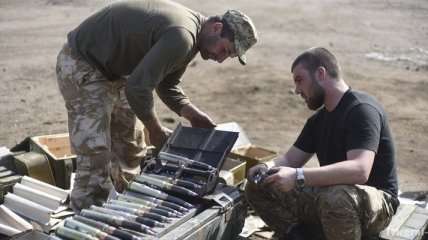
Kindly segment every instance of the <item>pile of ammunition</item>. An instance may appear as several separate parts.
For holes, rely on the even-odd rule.
[[[81,210],[81,214],[65,220],[63,225],[58,227],[55,232],[57,236],[69,239],[147,239],[147,235],[157,237],[161,236],[163,231],[182,219],[181,222],[185,221],[184,217],[189,218],[196,212],[196,207],[179,196],[195,197],[199,195],[191,190],[201,188],[201,186],[195,183],[183,180],[176,180],[163,176],[146,173],[137,176],[130,182],[126,191],[122,194],[118,194],[116,199],[110,199],[101,206],[92,206],[88,209]]]
[[[149,236],[160,237],[169,230],[184,222],[195,214],[198,206],[194,206],[191,200],[199,199],[206,193],[208,181],[214,179],[212,175],[218,176],[218,169],[207,164],[176,155],[160,151],[159,156],[155,158],[150,167],[146,168],[144,173],[136,176],[129,184],[125,193],[117,195],[116,199],[110,199],[101,206],[92,206],[88,209],[82,210],[80,216],[75,216],[64,221],[64,224],[56,229],[56,235],[69,239],[92,239],[93,237],[101,239],[145,239]]]
[[[150,166],[146,170],[148,178],[149,177],[169,183],[168,186],[156,183],[151,179],[149,184],[147,178],[139,177],[136,181],[140,183],[148,184],[157,189],[166,191],[172,194],[177,194],[185,198],[188,197],[202,197],[214,189],[218,179],[219,169],[203,162],[196,161],[182,156],[161,151],[154,160],[156,162],[148,165]]]

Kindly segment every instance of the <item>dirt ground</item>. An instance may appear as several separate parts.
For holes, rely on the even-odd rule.
[[[359,0],[325,0],[321,1],[299,0],[280,1],[236,0],[199,1],[179,0],[177,1],[206,15],[221,14],[231,8],[240,9],[252,18],[259,31],[259,42],[248,54],[248,66],[242,66],[234,59],[221,64],[203,60],[198,55],[185,75],[182,86],[194,104],[207,113],[218,123],[235,121],[241,125],[253,144],[282,153],[292,144],[308,116],[312,113],[301,98],[293,93],[294,88],[290,70],[291,63],[301,51],[315,45],[327,47],[335,54],[341,63],[345,79],[353,88],[367,91],[377,96],[383,103],[389,116],[395,140],[399,172],[399,184],[401,191],[428,190],[428,93],[428,0]],[[66,38],[66,34],[92,13],[111,1],[59,0],[0,0],[0,146],[12,147],[26,137],[67,132],[67,119],[64,104],[56,83],[55,69],[56,57]],[[171,130],[180,122],[186,123],[157,100],[156,105],[160,117]]]

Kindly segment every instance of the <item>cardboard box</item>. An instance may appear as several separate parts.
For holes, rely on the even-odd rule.
[[[215,128],[219,130],[234,131],[239,133],[238,138],[229,155],[229,158],[238,159],[246,162],[245,173],[252,167],[262,162],[265,162],[273,159],[279,155],[276,152],[256,145],[252,145],[244,130],[235,122],[226,123],[220,124]]]
[[[277,156],[277,152],[272,151],[258,146],[252,145],[250,145],[250,146],[234,150],[232,150],[229,156],[229,157],[246,161],[246,171],[252,167],[260,163],[268,161],[273,159]]]
[[[242,183],[243,183],[245,177],[246,163],[247,162],[238,159],[228,158],[227,158],[221,170],[220,175],[222,178],[222,171],[227,171],[231,173],[232,175],[231,185],[237,186],[238,185]],[[225,179],[224,181],[227,185],[230,182]]]
[[[64,189],[69,189],[70,187],[71,174],[76,168],[76,155],[72,154],[69,139],[68,133],[60,133],[62,134],[57,134],[38,136],[31,137],[30,142],[30,150],[33,151],[45,154],[48,157],[49,163],[52,169],[57,187]]]

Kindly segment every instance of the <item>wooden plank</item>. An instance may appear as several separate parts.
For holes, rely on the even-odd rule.
[[[402,205],[402,206],[394,216],[391,222],[387,228],[383,231],[381,232],[381,236],[382,238],[391,239],[396,235],[398,231],[401,227],[406,221],[417,207],[413,205]]]
[[[420,240],[421,238],[419,237],[420,235],[419,229],[410,228],[405,226],[403,226],[396,232],[396,236],[399,237],[410,240]]]
[[[422,208],[416,208],[415,212],[421,214],[428,216],[428,209]]]
[[[390,240],[409,240],[407,238],[395,237]]]
[[[415,213],[415,211],[407,221],[406,220],[405,226],[416,229],[421,229],[425,226],[426,226],[428,220],[428,216],[421,214]]]

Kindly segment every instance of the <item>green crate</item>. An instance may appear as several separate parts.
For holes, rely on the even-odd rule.
[[[68,133],[63,133],[61,134],[57,134],[38,136],[31,137],[30,142],[30,150],[33,151],[45,154],[48,159],[54,175],[56,186],[63,189],[70,189],[71,176],[76,168],[76,155],[71,153],[71,150]]]
[[[17,183],[21,181],[22,177],[23,176],[17,175],[11,175],[13,176],[9,176],[2,178],[0,178],[0,204],[3,204],[4,202],[4,197],[8,192],[12,192],[13,188],[13,186]]]

